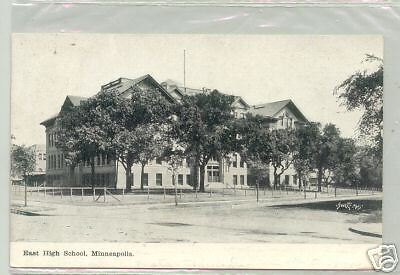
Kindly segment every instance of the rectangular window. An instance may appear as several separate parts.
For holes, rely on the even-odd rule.
[[[144,173],[143,176],[143,184],[144,186],[148,186],[148,173]]]
[[[293,175],[293,184],[297,184],[297,175]]]
[[[238,158],[236,154],[234,156],[233,164],[232,162],[233,167],[237,167],[237,162]]]
[[[160,158],[156,158],[156,164],[162,164],[162,159]]]
[[[244,175],[240,175],[240,185],[244,185]]]
[[[178,176],[178,185],[183,185],[183,176],[184,175],[180,174]]]
[[[241,157],[240,163],[240,167],[242,167],[243,169],[244,165],[244,161]]]
[[[285,185],[289,185],[289,175],[285,175]]]
[[[162,174],[161,173],[157,173],[156,176],[156,185],[158,186],[162,186]]]
[[[97,155],[97,164],[99,167],[100,163],[100,157],[101,156]]]
[[[102,161],[102,165],[104,166],[106,162],[104,161],[106,161],[106,157],[105,154],[103,154],[101,155]]]
[[[233,175],[233,185],[237,185],[238,184],[238,180],[237,175]]]

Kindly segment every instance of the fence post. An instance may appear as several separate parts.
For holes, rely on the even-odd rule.
[[[93,201],[95,201],[96,192],[96,188],[94,186],[93,191]]]
[[[245,188],[244,192],[245,190],[244,194],[245,192],[245,196],[247,196],[247,193]]]
[[[122,188],[122,196],[124,196],[125,190],[125,188]]]
[[[37,190],[37,194],[39,197],[39,186],[38,185],[36,186]]]
[[[72,186],[70,189],[70,198],[72,201],[72,195],[73,191],[72,190]]]
[[[149,186],[147,186],[147,200],[149,200]]]
[[[103,190],[104,194],[104,204],[106,201],[106,187],[103,187],[104,192]]]
[[[83,200],[84,191],[83,190],[83,186],[81,189],[81,200]]]
[[[213,196],[212,195],[212,190],[210,186],[210,190],[209,197]]]
[[[54,197],[54,185],[52,188],[52,197]]]
[[[44,197],[46,197],[46,188],[48,187],[44,187]]]
[[[164,201],[166,197],[166,190],[164,186],[163,188],[163,197]]]
[[[180,188],[180,200],[182,197],[182,188]]]
[[[61,187],[60,190],[60,194],[62,200],[63,197],[63,188]]]
[[[315,199],[317,199],[317,191],[313,192],[315,193]]]

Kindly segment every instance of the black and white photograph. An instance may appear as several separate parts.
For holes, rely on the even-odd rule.
[[[265,35],[83,34],[75,33],[63,34],[15,33],[12,38],[10,216],[10,242],[17,245],[95,244],[84,249],[23,249],[10,257],[22,257],[26,267],[40,256],[44,266],[50,257],[65,256],[88,257],[100,262],[107,257],[135,258],[138,251],[127,249],[130,245],[203,245],[254,245],[258,247],[289,244],[294,247],[317,245],[322,251],[324,245],[361,245],[372,248],[382,243],[383,67],[383,37],[378,35]],[[194,261],[197,255],[186,255]],[[257,252],[248,250],[240,255]]]

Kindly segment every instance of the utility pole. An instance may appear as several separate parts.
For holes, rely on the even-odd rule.
[[[183,79],[184,91],[186,94],[186,51],[184,48],[183,57]]]

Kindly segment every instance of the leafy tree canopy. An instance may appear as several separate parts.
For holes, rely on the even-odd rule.
[[[367,55],[363,61],[370,64],[375,62],[376,66],[374,70],[368,69],[356,72],[345,80],[334,89],[334,94],[338,95],[339,99],[349,112],[357,109],[363,110],[363,114],[359,122],[359,132],[360,136],[363,140],[363,143],[371,146],[371,151],[381,160],[382,156],[383,140],[382,134],[383,128],[383,61],[381,58],[371,55]]]

